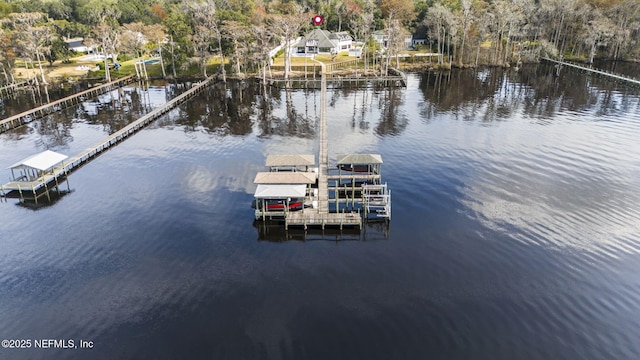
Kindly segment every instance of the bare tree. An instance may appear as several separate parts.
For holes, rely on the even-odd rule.
[[[119,25],[117,19],[121,17],[121,13],[113,8],[104,7],[102,8],[93,8],[90,12],[90,16],[97,25],[93,29],[96,39],[101,45],[104,57],[105,77],[106,81],[110,82],[111,78],[108,60],[109,56],[113,57],[117,56],[117,50],[120,45]]]
[[[241,62],[244,57],[244,53],[246,52],[248,40],[249,30],[247,26],[237,21],[227,21],[223,23],[223,36],[231,41],[233,46],[233,62],[235,66],[235,73],[239,75],[241,73]]]
[[[294,11],[294,13],[270,15],[269,22],[271,24],[272,28],[281,38],[283,42],[284,50],[285,69],[284,76],[285,80],[289,78],[291,70],[291,49],[292,41],[297,38],[301,30],[311,22],[311,14],[301,14]]]
[[[633,0],[623,0],[617,2],[610,7],[603,15],[610,19],[615,28],[610,49],[610,56],[616,59],[620,58],[629,53],[640,44],[640,2]]]
[[[223,81],[226,82],[225,61],[224,55],[222,49],[222,36],[220,28],[220,22],[217,16],[217,8],[214,0],[191,0],[186,4],[195,23],[195,32],[192,38],[196,51],[199,55],[200,59],[200,65],[203,71],[203,75],[207,78],[206,65],[210,57],[209,46],[212,39],[216,39],[218,44],[218,50],[221,60],[221,70]]]
[[[270,62],[269,50],[274,42],[274,34],[266,24],[251,25],[251,33],[256,41],[252,45],[250,53],[253,54],[253,59],[256,63],[261,64],[262,68],[263,84],[266,84],[266,69]]]
[[[466,40],[468,36],[468,32],[473,20],[472,7],[472,0],[461,0],[461,7],[460,14],[462,19],[462,23],[461,32],[462,37],[458,61],[459,65],[462,66],[464,61],[464,53]]]
[[[141,23],[130,23],[122,26],[121,41],[122,45],[130,52],[134,54],[136,60],[134,60],[134,66],[137,76],[139,77],[143,76],[148,79],[145,63],[143,57],[146,45],[149,42],[143,33],[145,25]],[[139,63],[140,67],[137,67]]]
[[[583,33],[583,40],[589,49],[589,58],[588,62],[592,64],[596,54],[598,46],[605,43],[613,38],[616,30],[615,26],[610,19],[603,16],[601,12],[596,10],[592,14],[594,18],[585,24],[585,30]]]
[[[49,51],[50,43],[54,36],[51,28],[46,25],[45,14],[34,12],[36,13],[12,13],[9,17],[9,21],[16,34],[15,39],[16,43],[21,51],[22,57],[29,60],[33,60],[33,55],[35,55],[41,75],[42,83],[47,84],[42,65],[42,60],[45,52]]]
[[[366,75],[368,68],[368,47],[367,45],[370,40],[372,29],[374,22],[374,15],[375,5],[372,0],[364,0],[364,5],[358,19],[361,24],[363,45],[364,71]]]
[[[7,84],[16,82],[15,81],[13,72],[16,56],[15,50],[11,40],[12,33],[3,31],[4,30],[0,29],[0,67],[2,68],[5,79]],[[9,76],[11,79],[10,81]]]
[[[493,36],[495,43],[494,49],[495,51],[495,63],[506,65],[509,53],[511,37],[514,35],[514,32],[524,20],[524,16],[518,7],[514,3],[503,0],[498,0],[494,2],[493,10],[495,15],[494,20]]]
[[[143,32],[149,42],[153,47],[158,49],[163,78],[166,78],[165,66],[162,54],[163,43],[166,41],[166,34],[162,25],[158,24],[151,25],[144,26]]]
[[[413,3],[409,0],[382,0],[380,7],[385,17],[385,29],[389,45],[386,52],[386,58],[384,71],[385,75],[388,74],[388,67],[391,56],[398,54],[399,42],[404,42],[403,37],[402,25],[412,20],[415,14]]]
[[[429,29],[431,36],[436,38],[437,44],[437,49],[439,54],[438,61],[439,65],[443,65],[443,55],[446,51],[449,55],[449,51],[445,47],[446,39],[453,26],[454,21],[453,14],[449,8],[442,5],[439,3],[430,8],[427,18],[425,18],[424,24]]]

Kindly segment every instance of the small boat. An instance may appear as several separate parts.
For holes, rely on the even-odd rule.
[[[341,164],[340,166],[339,164],[339,169],[343,171],[354,172],[370,172],[370,168],[368,164]]]
[[[287,206],[287,201],[283,199],[269,199],[265,201],[265,205],[266,211],[279,211],[284,210]],[[294,199],[289,202],[288,208],[290,211],[294,211],[303,209],[303,205],[304,205],[302,201],[298,199]],[[263,203],[259,202],[259,207],[262,208],[262,204]]]

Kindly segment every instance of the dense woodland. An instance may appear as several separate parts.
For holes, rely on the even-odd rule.
[[[504,66],[521,62],[537,61],[540,56],[573,58],[589,62],[598,57],[614,59],[640,59],[640,0],[320,0],[125,0],[0,0],[0,69],[6,82],[12,82],[16,66],[43,67],[42,63],[68,60],[71,56],[62,38],[84,37],[86,44],[96,46],[105,53],[131,58],[158,52],[163,60],[163,74],[177,76],[191,68],[198,67],[201,74],[207,77],[207,66],[214,58],[229,65],[219,68],[223,77],[229,72],[236,74],[257,73],[269,62],[269,51],[279,44],[295,38],[310,28],[312,14],[321,14],[326,18],[322,28],[334,31],[348,31],[356,40],[364,43],[364,61],[371,59],[377,48],[371,37],[373,31],[384,30],[390,40],[385,55],[387,59],[405,50],[404,37],[410,33],[427,41],[417,50],[442,53],[439,65],[465,66],[482,64]]]

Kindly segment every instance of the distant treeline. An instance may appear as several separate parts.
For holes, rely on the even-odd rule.
[[[323,28],[333,31],[346,31],[364,44],[364,60],[380,47],[371,37],[373,31],[382,30],[386,37],[386,61],[406,48],[408,35],[413,34],[412,46],[421,50],[441,53],[440,65],[506,65],[537,60],[540,56],[569,57],[589,62],[597,57],[613,59],[640,59],[640,0],[416,0],[297,0],[293,1],[231,0],[0,0],[0,68],[7,82],[11,82],[16,63],[37,65],[67,59],[71,54],[62,39],[82,37],[85,45],[92,46],[106,54],[136,56],[153,53],[161,54],[164,70],[175,76],[197,65],[204,76],[213,57],[227,64],[227,70],[221,67],[222,76],[228,71],[239,74],[256,73],[269,64],[269,50],[304,33],[312,26],[312,14],[324,15]]]

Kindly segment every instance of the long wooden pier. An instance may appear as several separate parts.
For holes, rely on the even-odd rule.
[[[320,112],[319,135],[320,139],[319,144],[319,151],[318,188],[318,213],[324,214],[328,214],[328,181],[327,177],[328,173],[328,130],[326,108],[326,92],[327,88],[326,77],[326,68],[323,62],[321,65],[321,85],[320,108]]]
[[[48,189],[53,184],[57,185],[59,178],[64,177],[108,149],[124,140],[144,127],[202,91],[213,81],[213,76],[202,81],[192,88],[140,118],[132,123],[69,159],[34,181],[26,182],[22,182],[14,181],[0,186],[0,195],[6,196],[6,193],[14,190],[19,191],[21,195],[25,192],[33,193],[37,203],[37,198],[44,194],[36,195],[44,187],[48,196]]]
[[[113,81],[81,92],[65,98],[55,101],[49,103],[19,114],[14,115],[6,119],[0,120],[0,133],[2,133],[43,117],[47,115],[58,111],[69,106],[76,105],[83,101],[87,97],[93,97],[101,94],[134,81],[136,75],[130,75]]]
[[[591,68],[563,61],[554,60],[549,58],[543,57],[543,60],[558,64],[564,66],[566,66],[581,70],[590,73],[604,76],[610,78],[614,80],[620,81],[632,84],[640,87],[640,80],[601,70]]]

